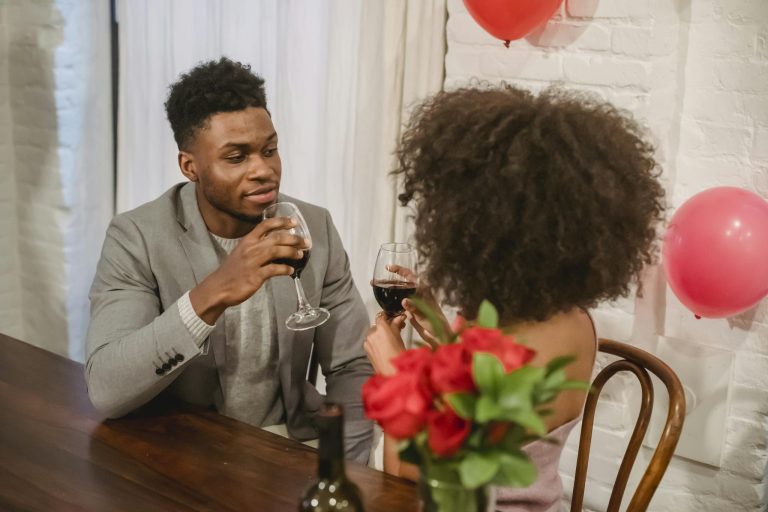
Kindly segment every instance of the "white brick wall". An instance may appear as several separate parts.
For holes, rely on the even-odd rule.
[[[112,213],[112,180],[111,159],[108,4],[104,2],[67,0],[45,1],[4,0],[0,6],[0,178],[0,241],[3,251],[0,268],[0,331],[75,359],[81,359],[87,319],[87,293],[106,224]]]
[[[702,189],[720,185],[735,185],[768,195],[768,1],[753,0],[568,0],[548,24],[507,49],[486,33],[468,15],[461,0],[450,0],[447,31],[446,88],[477,78],[494,82],[503,80],[537,90],[557,80],[568,87],[586,89],[633,112],[650,130],[656,144],[672,209]],[[602,306],[595,314],[600,334],[654,350],[653,334],[662,334],[732,350],[736,357],[722,467],[718,469],[675,457],[652,503],[651,510],[681,512],[688,511],[759,510],[763,492],[762,481],[768,457],[768,301],[754,311],[730,320],[696,320],[667,289],[658,268],[651,268],[645,280],[644,299],[633,298]],[[593,510],[605,510],[614,476],[633,422],[627,400],[635,384],[628,377],[610,385],[601,397],[590,465],[586,505]],[[566,447],[561,468],[567,490],[572,485],[577,432]],[[641,449],[641,462],[649,457],[648,449]]]
[[[23,324],[21,320],[21,304],[19,298],[21,291],[17,248],[15,196],[15,174],[12,170],[14,161],[12,120],[10,109],[10,90],[8,66],[9,59],[8,53],[9,39],[7,35],[9,31],[8,8],[0,3],[0,331],[19,337],[23,336]]]

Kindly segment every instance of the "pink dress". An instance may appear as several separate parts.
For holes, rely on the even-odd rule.
[[[558,471],[559,464],[564,444],[573,428],[580,421],[580,417],[563,424],[552,431],[547,436],[558,444],[552,444],[540,441],[534,441],[523,448],[537,467],[539,474],[537,481],[528,488],[519,488],[499,487],[496,491],[496,510],[503,512],[553,512],[561,510],[561,501],[563,494],[563,486]]]

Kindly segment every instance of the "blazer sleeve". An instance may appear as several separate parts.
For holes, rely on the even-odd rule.
[[[146,245],[138,227],[127,217],[117,216],[109,226],[90,293],[91,317],[87,338],[85,374],[89,397],[96,408],[109,417],[119,417],[148,402],[181,374],[181,368],[200,353],[200,348],[181,319],[177,303],[163,310],[158,294],[158,285],[150,267]],[[182,360],[158,375],[157,370],[172,357]]]
[[[373,373],[373,369],[365,353],[363,345],[364,335],[369,325],[367,312],[352,277],[348,258],[339,235],[329,214],[326,210],[326,223],[329,247],[329,261],[324,279],[320,305],[331,312],[330,320],[316,329],[315,339],[319,362],[326,380],[327,400],[342,404],[345,409],[345,448],[347,457],[367,464],[372,442],[373,432],[372,422],[365,418],[362,403],[361,386]]]

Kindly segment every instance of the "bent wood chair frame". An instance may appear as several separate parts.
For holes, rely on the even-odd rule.
[[[656,375],[666,387],[669,397],[669,406],[666,422],[657,446],[627,508],[627,512],[642,512],[646,510],[657,487],[666,470],[678,442],[684,421],[685,409],[684,391],[678,378],[672,369],[654,355],[626,344],[607,339],[599,339],[599,351],[617,356],[621,358],[602,369],[594,379],[592,392],[587,396],[581,430],[571,505],[571,512],[582,510],[594,419],[597,401],[605,383],[615,374],[622,371],[632,372],[639,380],[642,391],[640,411],[618,472],[609,501],[607,512],[615,512],[619,510],[629,477],[650,421],[653,404],[653,386],[648,371]]]

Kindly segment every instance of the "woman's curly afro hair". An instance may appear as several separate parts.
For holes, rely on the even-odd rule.
[[[397,149],[398,173],[404,187],[399,199],[403,205],[414,203],[417,247],[424,266],[422,275],[433,289],[441,293],[447,303],[469,314],[475,312],[484,298],[496,304],[503,322],[540,321],[575,307],[591,308],[600,301],[627,295],[645,264],[654,261],[657,223],[664,217],[663,190],[657,178],[660,170],[639,126],[626,113],[586,95],[551,87],[537,96],[506,84],[500,87],[480,86],[439,93],[417,106]]]
[[[196,130],[204,127],[210,116],[222,112],[231,112],[253,107],[267,108],[263,79],[251,72],[250,66],[223,57],[218,60],[200,63],[186,74],[182,74],[178,81],[171,85],[169,95],[165,104],[166,113],[179,149],[186,149],[192,140]]]

